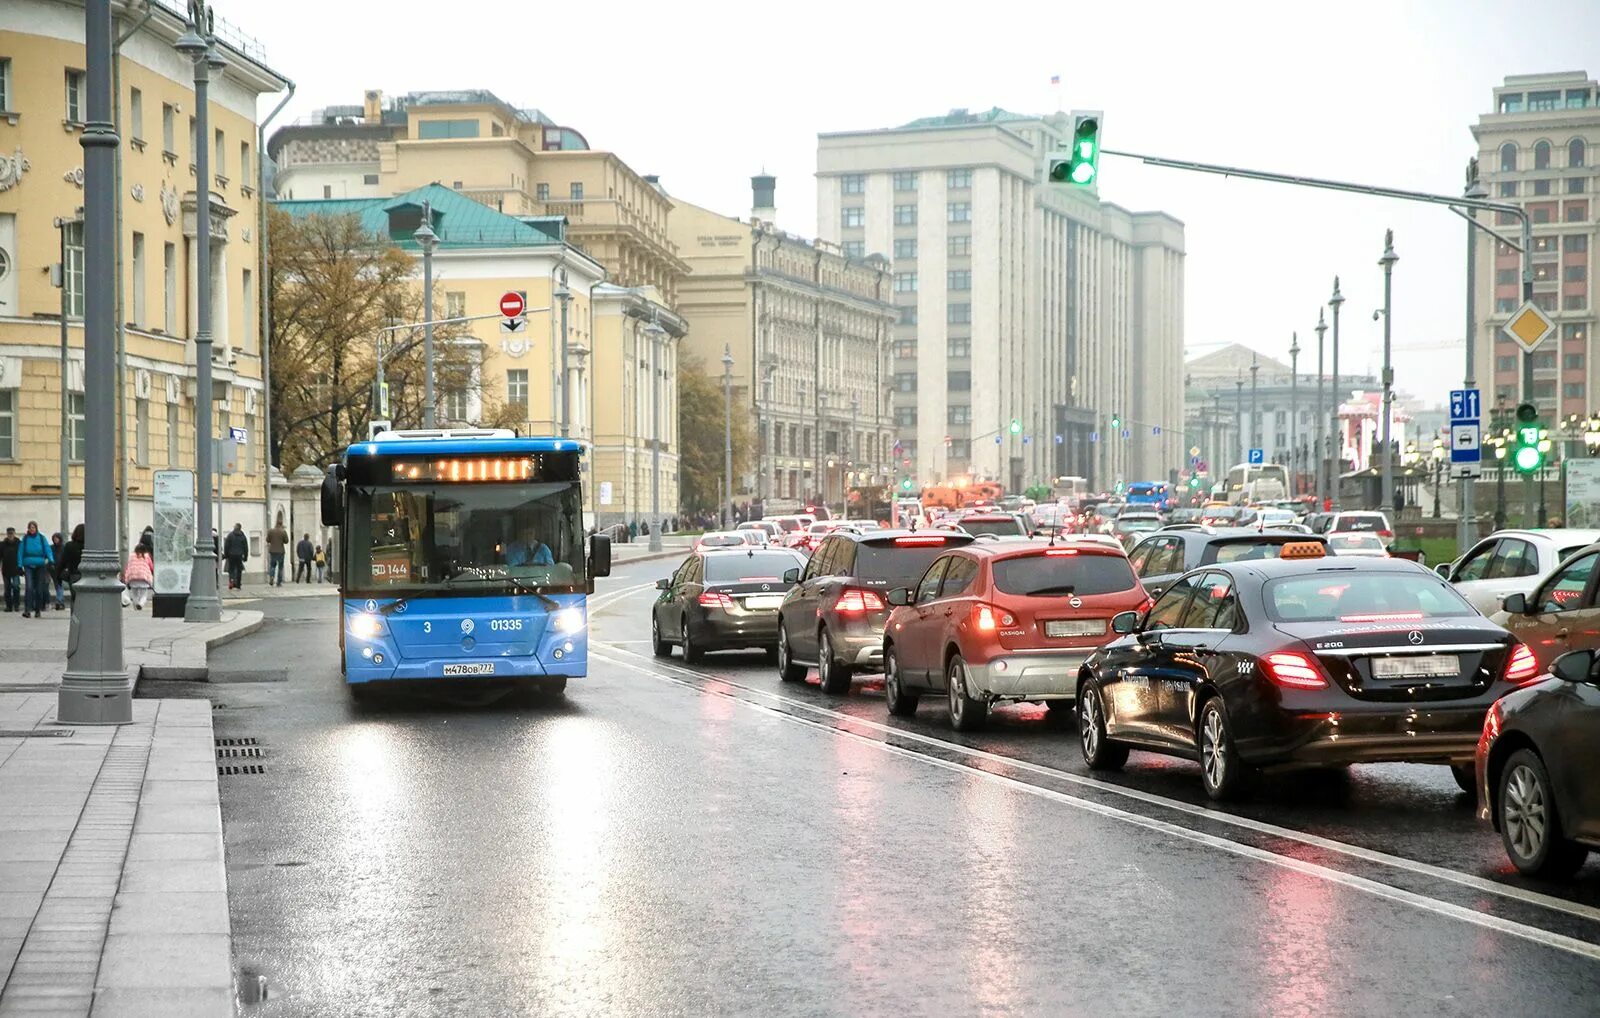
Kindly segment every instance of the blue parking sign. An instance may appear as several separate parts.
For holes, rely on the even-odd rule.
[[[1264,464],[1264,449],[1260,448],[1252,448],[1248,450],[1248,465],[1260,465]]]

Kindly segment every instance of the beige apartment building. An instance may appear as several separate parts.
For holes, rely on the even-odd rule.
[[[361,106],[328,106],[305,121],[275,130],[267,146],[276,167],[275,195],[284,201],[394,196],[436,182],[509,216],[558,216],[566,218],[569,242],[606,268],[608,281],[624,286],[652,286],[672,305],[685,267],[666,232],[671,200],[612,153],[592,151],[579,131],[558,125],[536,109],[519,109],[484,90],[415,92],[386,100],[379,91],[368,91]]]
[[[854,259],[877,253],[893,260],[892,301],[898,310],[891,351],[893,407],[902,473],[918,486],[964,478],[1000,480],[1014,490],[1062,475],[1088,476],[1095,487],[1109,488],[1116,481],[1163,478],[1185,462],[1183,387],[1183,224],[1164,212],[1128,212],[1088,191],[1043,183],[1047,156],[1065,147],[1071,119],[1061,114],[1035,118],[993,109],[978,114],[960,110],[893,128],[821,134],[818,143],[818,234]]]
[[[180,15],[157,3],[121,48],[119,65],[121,302],[128,366],[123,389],[127,456],[118,466],[130,500],[124,530],[136,534],[150,522],[154,470],[194,467],[196,280],[195,212],[197,200],[209,200],[212,219],[212,277],[216,436],[244,428],[235,472],[220,478],[219,524],[242,522],[254,539],[263,534],[268,476],[259,320],[257,97],[287,87],[257,46],[220,21],[217,33],[226,68],[211,75],[209,138],[194,138],[193,64],[173,48],[184,27]],[[82,226],[77,222],[85,199],[81,138],[86,112],[83,4],[58,0],[10,0],[0,5],[0,513],[2,526],[37,519],[47,532],[59,528],[62,401],[66,400],[71,525],[82,520],[82,462],[85,442],[82,319],[85,287]],[[59,349],[63,291],[52,284],[51,265],[64,260],[68,353],[64,373]],[[211,145],[211,181],[196,181],[195,145]],[[119,18],[117,32],[133,27],[138,13]]]
[[[1547,422],[1600,409],[1600,370],[1594,344],[1596,279],[1594,252],[1600,241],[1600,85],[1583,71],[1508,76],[1493,92],[1493,112],[1483,114],[1472,128],[1477,145],[1477,169],[1491,199],[1522,205],[1533,222],[1534,301],[1555,321],[1557,332],[1535,351],[1532,398]],[[1513,406],[1521,397],[1522,351],[1502,329],[1522,300],[1520,255],[1510,245],[1485,238],[1477,245],[1474,342],[1477,379],[1491,405]],[[1515,218],[1499,213],[1493,227],[1514,237]]]
[[[768,513],[788,511],[805,501],[820,499],[838,505],[849,487],[889,484],[896,473],[888,352],[896,311],[890,299],[891,277],[887,258],[849,256],[836,244],[807,241],[774,228],[774,177],[752,177],[754,208],[748,222],[678,200],[669,219],[670,236],[692,270],[683,280],[678,307],[689,325],[685,350],[717,377],[725,351],[731,353],[734,406],[753,418],[756,447],[752,475],[735,478],[735,500],[760,499]]]

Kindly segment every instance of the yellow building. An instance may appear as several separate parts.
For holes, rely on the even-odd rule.
[[[173,48],[184,27],[180,16],[157,3],[121,48],[117,72],[121,174],[122,315],[129,368],[124,381],[127,460],[118,467],[130,497],[127,528],[135,534],[151,521],[152,471],[194,467],[195,208],[197,192],[209,195],[213,225],[212,262],[217,436],[243,427],[236,472],[221,478],[219,527],[242,521],[254,538],[263,533],[268,466],[262,443],[265,408],[260,353],[256,102],[259,95],[282,90],[287,82],[264,64],[259,48],[219,24],[219,48],[228,66],[211,76],[209,111],[212,181],[196,181],[192,64]],[[18,525],[35,518],[47,532],[58,528],[61,401],[68,406],[70,525],[82,518],[84,265],[79,211],[84,203],[81,137],[86,110],[83,4],[56,0],[8,0],[0,6],[0,504],[0,525]],[[51,265],[64,260],[69,352],[63,373],[59,344],[63,291],[52,284]],[[117,33],[133,28],[141,11],[118,19]]]
[[[380,91],[367,91],[363,105],[325,108],[308,121],[278,129],[268,144],[277,169],[276,195],[284,201],[393,196],[436,182],[511,216],[561,216],[567,220],[570,242],[606,267],[611,281],[623,286],[652,286],[673,305],[680,279],[687,269],[666,232],[672,201],[612,153],[591,151],[579,131],[557,125],[537,110],[518,109],[484,90],[413,93],[385,102]]]
[[[685,336],[686,323],[662,303],[654,288],[629,288],[604,283],[593,290],[593,369],[589,376],[593,411],[595,505],[600,526],[654,521],[654,507],[664,516],[676,516],[679,503],[679,466],[677,381],[679,341]],[[658,489],[652,490],[652,476],[657,470],[652,444],[658,431],[661,442]]]

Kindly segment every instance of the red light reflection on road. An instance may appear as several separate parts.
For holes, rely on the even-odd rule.
[[[1260,1012],[1269,1015],[1318,1015],[1331,1013],[1338,980],[1349,975],[1335,970],[1329,932],[1344,921],[1336,900],[1337,888],[1332,883],[1278,866],[1269,866],[1265,908],[1260,918],[1261,958],[1263,971],[1279,975],[1262,981],[1272,989]]]

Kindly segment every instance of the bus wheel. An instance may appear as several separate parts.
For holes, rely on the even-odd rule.
[[[558,676],[535,681],[531,689],[540,700],[553,701],[564,697],[567,684],[567,676]]]
[[[371,683],[347,683],[347,690],[352,700],[357,703],[371,703],[374,698],[374,691]]]

